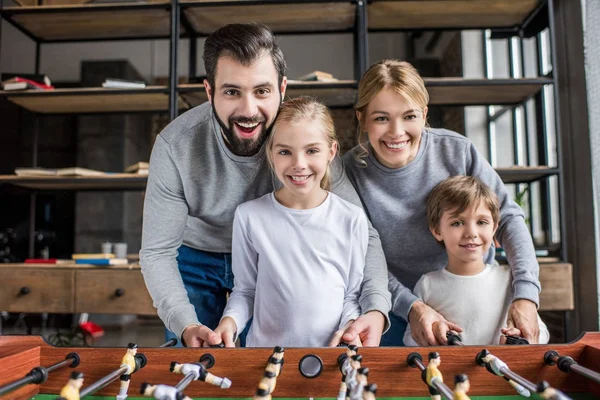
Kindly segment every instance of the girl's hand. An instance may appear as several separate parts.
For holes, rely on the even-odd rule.
[[[232,318],[228,317],[224,317],[220,322],[218,326],[215,330],[215,332],[222,340],[223,344],[227,347],[235,347],[234,339],[236,335],[237,331],[237,326],[235,322]]]
[[[461,327],[451,322],[446,320],[443,316],[421,301],[417,301],[413,305],[409,313],[409,321],[411,329],[411,334],[416,343],[420,346],[425,346],[446,345],[447,341],[446,334],[449,329],[459,333],[463,331]]]
[[[336,331],[333,336],[329,344],[330,347],[336,347],[341,343],[342,337],[346,331],[354,322],[354,320],[350,320],[344,327]],[[355,335],[354,339],[345,343],[349,345],[352,344],[362,348],[362,343],[360,339],[359,335]]]

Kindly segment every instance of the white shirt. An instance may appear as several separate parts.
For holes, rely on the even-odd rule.
[[[292,209],[282,206],[271,193],[237,207],[234,219],[232,246],[232,268],[235,279],[233,290],[223,315],[235,319],[239,334],[253,315],[253,320],[247,339],[247,345],[251,347],[271,347],[278,345],[289,347],[314,347],[327,346],[335,331],[360,315],[358,300],[362,281],[369,236],[367,219],[362,209],[330,193],[322,204],[314,208],[305,210]]]
[[[414,294],[419,297],[428,305],[442,315],[448,320],[462,327],[463,331],[460,335],[464,344],[473,345],[489,345],[500,344],[501,329],[506,327],[508,311],[513,299],[512,278],[509,266],[504,265],[500,266],[487,264],[482,272],[475,275],[464,276],[451,273],[446,268],[425,274],[420,278],[415,287]],[[549,339],[548,329],[538,315],[538,319],[540,334],[539,343],[548,343]],[[411,335],[410,324],[405,332],[404,343],[408,346],[418,346]]]

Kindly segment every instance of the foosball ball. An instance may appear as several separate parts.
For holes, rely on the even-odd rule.
[[[38,336],[0,336],[0,399],[97,399],[148,399],[173,400],[201,398],[252,398],[256,400],[279,398],[332,398],[351,400],[372,400],[376,398],[442,398],[462,400],[470,397],[511,399],[522,397],[550,399],[590,399],[600,397],[600,333],[587,333],[574,343],[547,345],[463,346],[382,348],[357,348],[353,346],[330,348],[209,348],[139,348],[131,342],[126,348],[68,348],[51,346]]]

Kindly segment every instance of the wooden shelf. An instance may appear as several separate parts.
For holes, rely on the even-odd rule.
[[[291,33],[332,32],[349,31],[354,27],[356,18],[356,5],[349,1],[312,2],[308,1],[288,3],[284,2],[275,2],[259,4],[255,4],[256,2],[244,0],[233,1],[213,0],[181,0],[184,14],[196,32],[202,35],[208,35],[220,27],[232,23],[246,23],[250,21],[266,24],[276,33]]]
[[[357,85],[356,81],[350,80],[344,80],[335,82],[318,82],[296,81],[289,81],[286,93],[286,98],[291,98],[306,95],[316,97],[330,107],[352,107],[356,101],[356,89]],[[178,87],[180,95],[191,107],[201,104],[207,100],[206,93],[203,84],[183,84]]]
[[[517,104],[526,100],[541,90],[544,85],[552,83],[552,79],[542,78],[512,79],[476,79],[454,78],[423,78],[430,96],[430,105],[470,106],[475,105],[508,105]],[[357,82],[349,80],[334,82],[317,82],[289,81],[286,97],[296,97],[302,95],[308,95],[317,97],[327,105],[331,107],[352,107],[357,101]],[[199,84],[186,84],[178,86],[181,95],[190,106],[201,104],[207,100],[203,85]]]
[[[25,177],[13,175],[0,175],[0,184],[10,184],[30,189],[47,190],[101,190],[105,191],[116,190],[144,190],[147,182],[147,176],[121,173],[123,174],[110,174],[106,176],[84,177]]]
[[[505,184],[530,183],[559,173],[559,169],[546,166],[514,166],[516,167],[496,168],[495,169],[502,179]]]
[[[430,96],[430,105],[459,105],[463,106],[474,105],[502,105],[517,104],[526,100],[540,91],[544,85],[552,83],[551,79],[543,78],[501,79],[476,79],[454,78],[424,78],[425,83]]]
[[[170,1],[162,1],[147,3],[127,3],[41,6],[4,7],[0,12],[1,15],[16,26],[27,35],[41,41],[55,42],[60,41],[71,41],[146,38],[168,38],[170,34]],[[185,34],[184,28],[180,27],[181,35]]]
[[[0,97],[5,97],[10,101],[30,111],[45,114],[72,114],[118,112],[137,112],[168,111],[168,90],[166,86],[151,86],[143,89],[80,88],[72,89],[58,89],[47,91],[28,90],[24,91],[0,91]],[[187,104],[180,98],[178,99],[179,109],[184,110],[188,108]]]
[[[463,29],[513,27],[521,25],[525,20],[539,4],[540,0],[455,0],[451,1],[445,0],[420,0],[390,1],[374,0],[368,4],[368,27],[372,30],[403,30],[424,28],[441,29]]]
[[[78,190],[82,191],[97,190],[101,191],[118,190],[144,190],[147,182],[147,176],[121,173],[119,174],[109,174],[105,176],[85,177],[49,177],[45,176],[35,177],[27,177],[12,175],[0,175],[0,184],[9,184],[30,189],[43,190]],[[546,167],[512,167],[508,168],[495,168],[505,183],[529,183],[558,173],[558,169]]]

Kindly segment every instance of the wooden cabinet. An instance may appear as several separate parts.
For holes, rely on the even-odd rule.
[[[146,288],[143,278],[139,269],[133,270],[80,270],[75,273],[77,284],[75,290],[75,312],[103,313],[114,314],[134,314],[155,315],[156,311],[152,304],[152,300]]]
[[[73,270],[56,269],[8,268],[4,267],[0,269],[0,280],[2,287],[0,291],[0,310],[11,312],[35,312],[68,313],[74,311],[74,300],[75,274]]]
[[[24,264],[0,264],[0,281],[2,285],[0,292],[0,310],[9,312],[50,313],[81,313],[128,314],[155,315],[156,311],[145,285],[139,266],[102,268],[86,266],[44,266]]]

